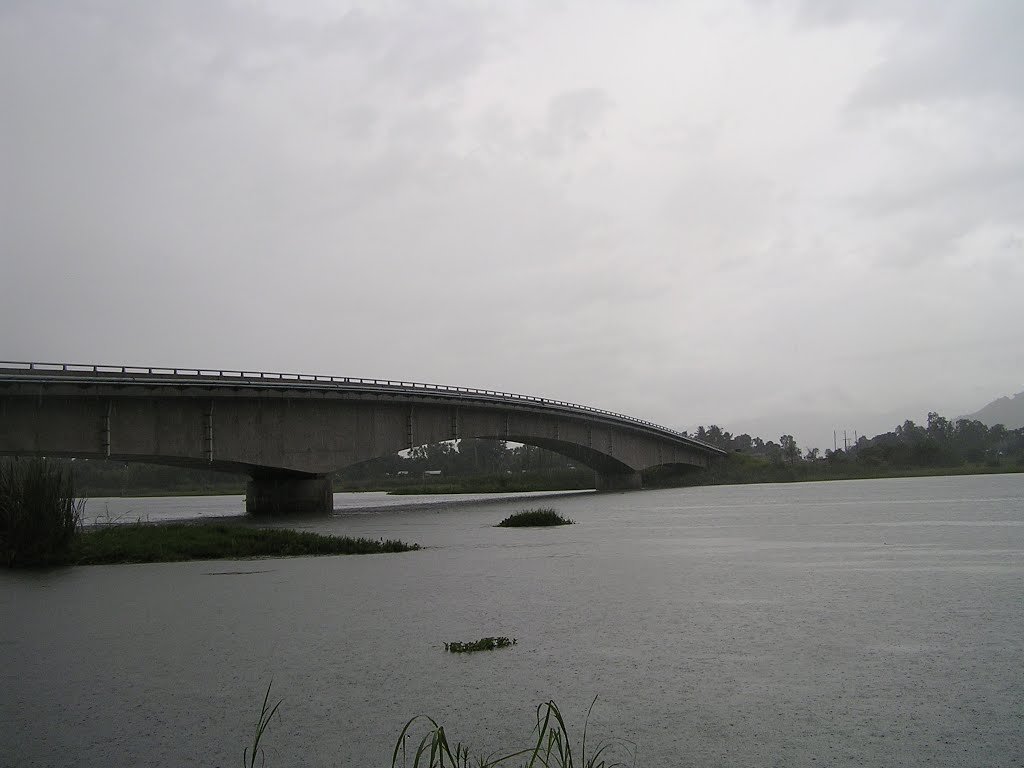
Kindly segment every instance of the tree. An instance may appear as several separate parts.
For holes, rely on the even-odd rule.
[[[903,424],[896,427],[894,431],[897,438],[904,442],[913,444],[921,441],[927,438],[927,433],[923,428],[919,427],[911,420],[906,420]]]
[[[745,451],[750,451],[753,446],[753,440],[749,434],[744,433],[736,436],[732,440],[731,446],[734,450]]]
[[[935,412],[929,412],[927,418],[928,423],[926,431],[929,437],[941,443],[946,443],[952,433],[952,426],[948,420]]]
[[[471,458],[473,469],[478,472],[491,473],[501,472],[505,467],[507,450],[505,440],[495,439],[466,438],[460,440],[458,451],[463,457]]]
[[[824,454],[827,461],[831,463],[836,463],[845,462],[847,458],[846,454],[843,449],[838,449],[834,450],[830,449],[826,449]]]
[[[805,459],[808,461],[817,461],[819,454],[819,448],[808,448],[806,452]]]
[[[780,444],[783,455],[788,459],[791,464],[796,462],[800,455],[800,451],[795,440],[792,435],[782,435],[780,438]]]

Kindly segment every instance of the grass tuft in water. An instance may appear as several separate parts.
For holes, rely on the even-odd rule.
[[[553,700],[537,705],[533,746],[504,755],[492,754],[470,758],[470,748],[461,742],[451,743],[443,726],[428,716],[420,715],[408,721],[398,737],[392,759],[392,768],[492,768],[515,765],[530,768],[573,768],[577,765],[566,725],[560,711]],[[580,768],[625,768],[635,765],[636,745],[624,740],[608,740],[600,742],[593,754],[587,756],[587,728],[596,697],[587,712],[580,749]],[[421,723],[427,724],[427,728],[414,750],[410,750],[406,742],[412,738],[412,731]]]
[[[517,640],[506,637],[486,637],[474,642],[460,642],[456,641],[445,643],[445,650],[454,653],[470,653],[479,651],[490,650],[512,646],[517,644]]]
[[[554,508],[539,508],[530,510],[524,510],[513,514],[506,518],[497,525],[500,527],[528,527],[553,526],[574,524],[575,521],[562,517]]]
[[[269,707],[269,697],[273,682],[272,679],[268,685],[255,731],[251,752],[246,748],[243,752],[243,768],[255,768],[257,755],[261,756],[262,761],[261,765],[265,764],[265,753],[258,747],[271,720],[283,701],[283,699],[279,700],[273,707]]]
[[[492,754],[471,758],[469,746],[460,742],[451,743],[443,725],[426,715],[415,716],[406,723],[398,736],[392,756],[392,768],[495,768],[513,765],[525,768],[573,768],[577,765],[567,727],[555,701],[547,701],[537,706],[531,745],[504,755]],[[596,695],[587,711],[579,750],[580,768],[632,768],[636,762],[636,744],[623,739],[611,739],[600,741],[592,754],[588,755],[587,744],[589,721],[597,699]],[[259,744],[283,700],[270,707],[271,680],[266,692],[256,727],[252,746],[243,751],[243,768],[255,768],[258,754],[265,763],[265,755]],[[424,723],[427,727],[419,742],[413,742],[414,733]]]

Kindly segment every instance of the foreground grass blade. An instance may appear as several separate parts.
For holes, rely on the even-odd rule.
[[[257,758],[257,754],[261,753],[259,746],[261,740],[272,718],[277,711],[284,699],[279,700],[273,707],[268,709],[270,691],[273,683],[272,679],[268,685],[261,711],[255,731],[251,755],[248,749],[243,751],[243,766],[250,768],[254,768]],[[265,754],[262,759],[265,763]]]

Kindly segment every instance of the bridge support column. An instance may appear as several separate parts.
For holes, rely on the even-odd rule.
[[[304,476],[272,475],[272,476],[252,478],[247,484],[246,495],[246,513],[256,516],[267,516],[297,514],[329,514],[333,509],[333,492],[331,478],[325,475],[317,476]]]
[[[622,490],[630,490],[642,488],[642,477],[640,472],[630,472],[610,474],[600,473],[597,474],[597,490],[601,491]]]

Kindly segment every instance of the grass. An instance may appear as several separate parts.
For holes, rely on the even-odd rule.
[[[526,527],[553,526],[574,524],[575,521],[562,517],[554,508],[539,508],[530,510],[524,510],[513,514],[501,521],[497,526],[501,527]]]
[[[870,465],[856,460],[785,463],[775,463],[763,458],[732,452],[727,458],[713,462],[709,468],[701,470],[691,467],[667,466],[654,467],[643,472],[643,484],[645,488],[657,488],[764,483],[809,482],[862,479],[875,479],[1011,473],[1024,471],[1024,465],[1013,465],[1008,460],[998,465],[973,464],[951,467],[898,467]]]
[[[386,486],[388,494],[396,495],[513,493],[561,490],[574,490],[593,489],[595,484],[593,472],[579,472],[571,471],[538,475],[493,475],[447,478],[443,481],[421,482],[412,482],[406,481]]]
[[[471,758],[469,747],[461,742],[451,743],[443,726],[428,716],[421,715],[411,718],[400,731],[392,756],[392,768],[493,768],[515,766],[527,768],[577,768],[576,758],[562,714],[554,701],[547,701],[536,707],[536,723],[529,746],[500,756],[495,753]],[[623,739],[604,740],[598,743],[592,754],[586,754],[589,719],[597,699],[596,695],[587,711],[578,755],[580,768],[628,768],[635,765],[636,745]],[[262,759],[260,765],[265,765],[265,755],[260,746],[271,720],[284,700],[270,706],[271,681],[267,689],[255,729],[253,744],[243,752],[243,768],[256,768],[258,754]],[[426,731],[412,751],[408,745],[417,726],[426,723]],[[412,765],[408,765],[411,751]]]
[[[451,743],[444,727],[429,717],[419,716],[412,718],[400,733],[392,757],[392,768],[409,768],[409,750],[406,743],[414,727],[422,721],[429,727],[412,752],[411,768],[495,768],[499,766],[523,766],[530,768],[574,768],[577,764],[568,731],[560,711],[553,700],[538,705],[531,746],[507,754],[470,757],[470,748],[461,742]],[[608,740],[600,742],[592,754],[587,755],[587,728],[596,697],[587,713],[578,756],[580,768],[615,768],[635,765],[635,745],[623,740]]]
[[[510,647],[517,644],[517,640],[506,637],[486,637],[474,642],[461,642],[455,641],[444,644],[445,650],[454,653],[469,653],[506,647]]]
[[[96,564],[166,562],[212,559],[229,559],[315,555],[366,554],[400,552],[418,550],[420,546],[399,541],[330,536],[282,529],[264,529],[222,524],[142,524],[116,525],[82,532],[74,542],[66,562],[79,565]]]
[[[81,513],[84,502],[75,498],[74,485],[70,470],[61,464],[42,458],[10,459],[0,461],[0,560],[10,567],[46,565],[64,562],[81,528]]]
[[[257,761],[257,755],[263,758],[262,766],[265,762],[265,753],[258,747],[271,720],[284,700],[280,700],[271,707],[268,702],[273,682],[272,679],[268,686],[262,706],[261,711],[254,734],[254,740],[250,752],[249,747],[243,751],[243,768],[255,768]]]

